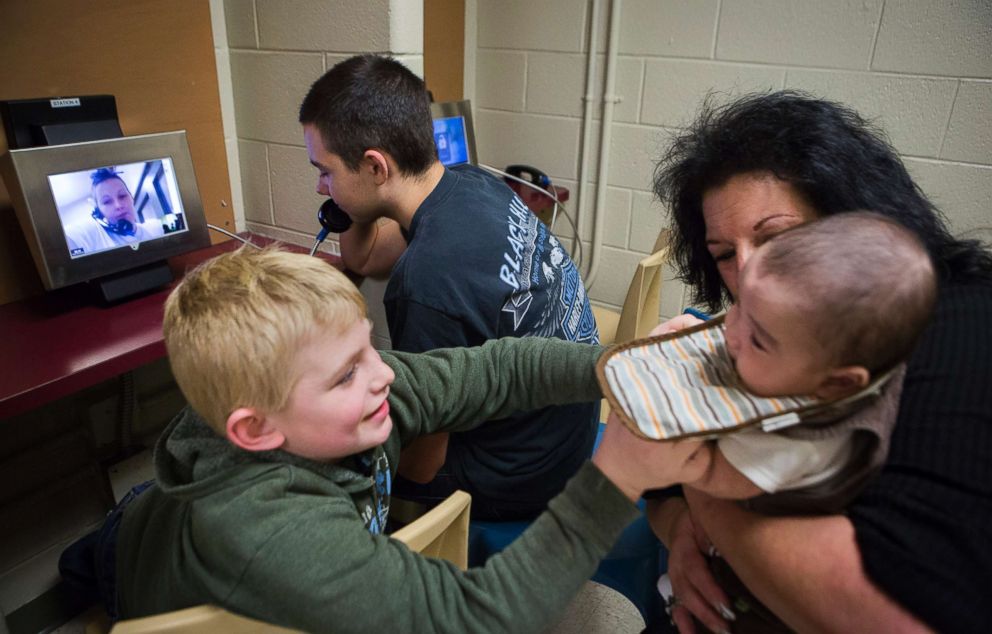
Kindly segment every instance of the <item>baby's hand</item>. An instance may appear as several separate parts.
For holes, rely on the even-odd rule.
[[[649,336],[656,336],[668,334],[682,330],[704,322],[702,320],[690,314],[681,314],[666,321],[655,327],[649,334]]]

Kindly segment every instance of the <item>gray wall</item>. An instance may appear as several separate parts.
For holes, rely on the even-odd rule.
[[[882,126],[921,186],[947,214],[954,233],[992,239],[992,4],[985,0],[623,0],[616,91],[623,100],[616,106],[610,155],[603,258],[590,294],[595,303],[620,306],[637,261],[652,248],[657,232],[666,225],[665,214],[650,194],[651,171],[669,133],[689,120],[708,91],[734,95],[754,90],[795,88],[847,103]],[[532,163],[549,173],[556,182],[576,191],[586,44],[591,3],[580,0],[477,0],[476,62],[474,103],[480,159],[491,164]],[[662,316],[678,313],[683,303],[681,284],[667,280],[662,289]],[[604,3],[596,50],[605,51],[609,1]],[[580,229],[584,241],[591,236],[587,213]],[[561,236],[571,236],[571,230],[562,222],[555,229]],[[602,94],[602,55],[596,91]]]

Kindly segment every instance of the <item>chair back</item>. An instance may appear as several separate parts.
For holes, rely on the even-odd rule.
[[[599,307],[594,307],[594,313],[600,333],[600,341],[605,345],[623,343],[646,336],[659,323],[661,282],[663,278],[662,267],[668,260],[669,251],[668,246],[669,230],[663,230],[656,240],[654,252],[641,260],[636,268],[620,313]]]
[[[202,605],[194,607],[142,618],[120,621],[111,628],[111,634],[169,634],[173,633],[192,634],[212,634],[218,632],[236,632],[246,634],[291,634],[299,631],[266,623],[235,614],[213,605]]]
[[[462,570],[467,569],[469,523],[471,496],[463,491],[455,491],[441,503],[407,525],[393,533],[391,537],[406,544],[410,549],[426,556],[443,559],[453,563]]]
[[[471,496],[463,491],[456,491],[437,506],[394,533],[392,537],[404,543],[411,549],[427,556],[448,560],[463,570],[467,568],[469,516]],[[216,632],[235,632],[247,634],[274,633],[278,634],[293,633],[298,631],[259,621],[235,614],[213,605],[203,605],[142,618],[120,621],[110,630],[111,634],[212,634]]]

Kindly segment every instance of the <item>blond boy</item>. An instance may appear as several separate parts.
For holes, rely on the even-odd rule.
[[[568,601],[637,512],[633,502],[647,486],[670,484],[694,449],[685,445],[662,447],[636,439],[619,425],[607,430],[597,457],[584,465],[546,511],[520,539],[482,568],[461,572],[446,562],[424,558],[383,534],[400,447],[422,434],[457,429],[516,410],[595,398],[599,392],[594,375],[597,347],[539,338],[494,341],[477,348],[439,350],[424,354],[380,353],[372,348],[362,295],[337,271],[318,259],[277,250],[242,250],[216,258],[190,273],[167,301],[164,334],[176,378],[191,404],[164,432],[155,450],[157,483],[125,510],[117,549],[118,603],[123,619],[210,603],[262,620],[309,631],[360,632],[379,631],[528,632],[541,630]]]

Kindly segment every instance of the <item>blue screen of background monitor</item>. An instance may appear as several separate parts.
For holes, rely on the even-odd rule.
[[[467,143],[464,117],[460,116],[437,118],[433,120],[433,131],[439,159],[445,166],[457,165],[469,162],[469,155]]]

